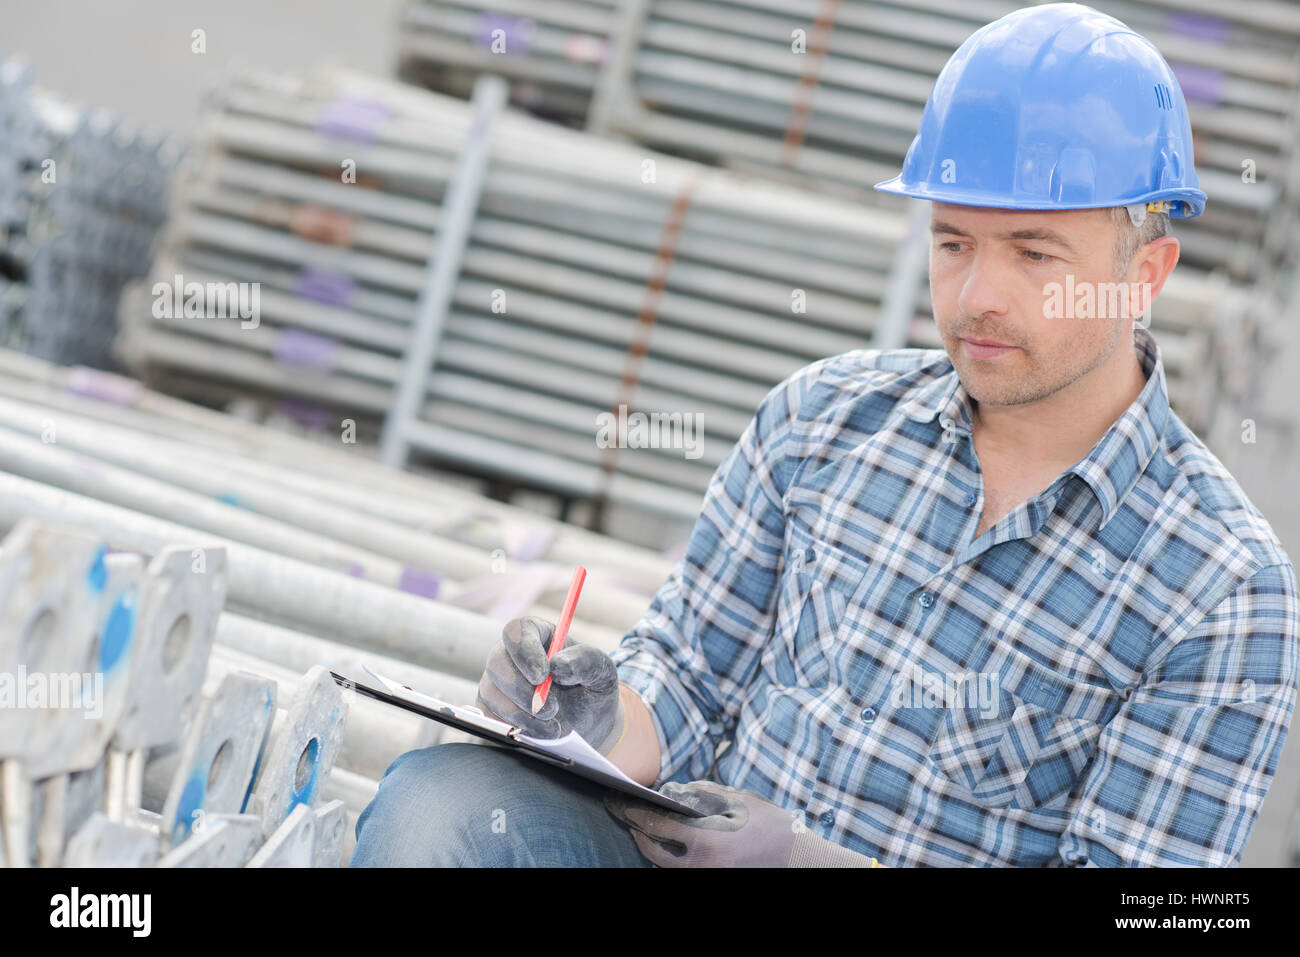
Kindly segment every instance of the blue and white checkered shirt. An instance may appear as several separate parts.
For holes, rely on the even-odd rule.
[[[797,813],[821,836],[889,865],[1143,866],[1237,864],[1278,763],[1296,699],[1299,619],[1294,568],[1268,524],[1222,465],[1169,408],[1160,351],[1146,330],[1135,330],[1147,386],[1087,456],[972,542],[985,501],[972,441],[970,400],[944,350],[858,350],[810,364],[773,389],[711,482],[686,553],[613,656],[621,678],[647,701],[662,751],[659,782],[710,779],[751,791]]]

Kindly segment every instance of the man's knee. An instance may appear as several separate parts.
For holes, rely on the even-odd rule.
[[[351,862],[353,866],[459,866],[475,864],[475,832],[492,825],[493,799],[502,797],[522,783],[509,755],[496,748],[465,743],[452,743],[406,752],[390,765],[380,783],[376,796],[360,815],[357,825],[357,846]]]
[[[574,864],[644,864],[627,832],[609,817],[599,800],[599,789],[579,778],[499,748],[457,742],[404,753],[388,769],[373,800],[358,820],[353,866],[539,866]]]

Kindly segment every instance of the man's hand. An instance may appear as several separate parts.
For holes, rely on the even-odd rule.
[[[660,867],[784,867],[799,866],[878,867],[877,860],[854,853],[808,832],[801,813],[787,811],[753,793],[706,781],[686,783],[669,782],[659,790],[662,794],[705,813],[704,817],[692,818],[632,799],[618,792],[609,792],[603,801],[612,815],[630,827],[637,846],[648,860]]]
[[[573,730],[606,757],[621,737],[626,726],[617,671],[612,659],[599,649],[567,639],[564,648],[548,661],[547,656],[555,625],[540,618],[526,617],[509,621],[504,627],[502,640],[490,651],[479,685],[476,705],[486,713],[523,729],[534,737],[560,737]],[[530,711],[534,691],[549,673],[553,680],[544,705],[535,716]]]

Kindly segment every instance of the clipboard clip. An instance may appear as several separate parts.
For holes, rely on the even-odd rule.
[[[392,694],[400,695],[403,691],[422,699],[440,714],[473,724],[479,725],[518,741],[517,734],[523,730],[493,716],[486,715],[477,707],[470,705],[455,705],[417,692],[408,685],[388,679],[371,669],[368,664],[363,663],[362,668]]]
[[[493,716],[489,716],[476,707],[467,705],[451,705],[445,703],[437,709],[440,713],[463,720],[469,720],[473,723],[488,725],[497,724],[505,727],[499,733],[518,741],[518,734],[524,730],[516,727]]]

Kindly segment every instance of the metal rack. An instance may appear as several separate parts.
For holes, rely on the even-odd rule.
[[[33,85],[29,70],[15,61],[0,61],[0,199],[0,275],[18,286],[0,291],[0,342],[57,361],[114,367],[109,348],[116,333],[117,299],[123,285],[147,269],[156,233],[166,215],[166,184],[181,155],[174,144],[127,127],[112,117],[78,108]]]

